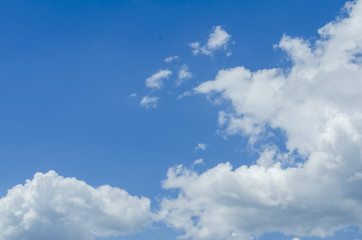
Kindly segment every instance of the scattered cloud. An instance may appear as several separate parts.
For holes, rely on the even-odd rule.
[[[203,163],[203,159],[202,158],[198,158],[200,159],[195,160],[193,164],[193,166],[198,165]]]
[[[221,48],[225,48],[230,38],[230,35],[219,26],[216,26],[213,33],[211,33],[207,43],[207,48],[213,50]]]
[[[178,73],[178,79],[176,83],[177,86],[179,86],[187,79],[191,78],[193,76],[191,72],[189,72],[189,68],[188,65],[184,64],[180,69]]]
[[[206,45],[201,45],[200,42],[193,42],[188,45],[193,49],[192,51],[194,55],[196,55],[200,53],[206,55],[212,55],[215,50],[217,50],[222,49],[227,50],[228,44],[231,37],[226,31],[221,28],[221,26],[215,26],[214,28],[214,32],[213,32],[209,35],[209,39],[207,41]],[[227,57],[231,55],[231,52],[230,49],[227,53]]]
[[[161,88],[163,84],[163,80],[168,78],[172,73],[170,70],[166,69],[162,70],[160,70],[160,71],[154,74],[150,77],[146,79],[146,87],[159,89],[160,88]]]
[[[206,55],[211,55],[211,52],[206,49],[206,47],[202,47],[200,46],[200,42],[191,42],[193,43],[189,43],[189,46],[194,49],[192,51],[194,55],[196,55],[200,53],[200,52]]]
[[[186,91],[182,93],[183,94],[178,95],[178,99],[180,100],[187,96],[190,96],[194,93],[191,91]]]
[[[131,93],[133,94],[128,95],[133,98],[138,96],[138,94],[136,93]]]
[[[171,56],[164,59],[165,62],[169,63],[179,59],[179,58],[176,54],[175,56]]]
[[[142,197],[141,198],[129,195],[126,191],[106,185],[95,188],[85,183],[74,178],[65,178],[50,170],[48,173],[36,173],[32,180],[27,180],[24,185],[18,185],[9,190],[6,196],[0,199],[0,239],[5,240],[21,239],[22,240],[43,240],[47,239],[58,240],[68,239],[71,240],[91,240],[97,237],[107,237],[125,235],[142,230],[148,226],[152,220],[152,215],[150,209],[150,200],[146,198]]]
[[[195,151],[201,150],[205,151],[207,147],[207,145],[203,143],[198,143],[196,147],[195,146]]]
[[[144,96],[141,100],[140,103],[141,106],[147,108],[156,108],[158,103],[159,98],[157,97]]]
[[[362,0],[347,3],[348,16],[329,23],[319,30],[320,39],[312,43],[303,39],[283,36],[278,46],[287,53],[292,63],[292,67],[285,69],[261,69],[253,72],[242,66],[220,70],[214,80],[205,82],[195,88],[195,92],[219,99],[230,104],[219,115],[219,122],[223,127],[225,134],[241,134],[250,138],[252,143],[263,142],[267,136],[277,129],[284,133],[286,149],[279,149],[272,141],[258,148],[260,156],[255,164],[248,166],[244,165],[233,168],[230,163],[222,163],[201,173],[196,172],[180,165],[170,169],[163,184],[164,189],[178,189],[179,197],[163,199],[158,217],[170,225],[185,232],[184,238],[199,239],[252,239],[268,232],[282,232],[288,235],[325,237],[346,226],[355,225],[362,226],[362,193],[360,187],[362,183],[362,164],[361,160],[362,138],[362,62]],[[203,47],[195,43],[194,50],[201,52],[211,46],[223,46],[219,42],[228,42],[214,40]]]

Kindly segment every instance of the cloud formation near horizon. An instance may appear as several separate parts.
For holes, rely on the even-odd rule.
[[[0,239],[5,240],[46,240],[50,239],[55,240],[92,240],[96,237],[105,237],[125,235],[137,232],[146,228],[152,222],[152,215],[150,209],[150,201],[148,198],[131,196],[124,190],[106,185],[96,188],[74,178],[65,178],[50,170],[47,174],[35,173],[33,180],[27,180],[24,185],[18,185],[9,190],[6,196],[0,199]]]
[[[260,156],[255,165],[232,167],[230,163],[221,163],[215,167],[204,172],[198,173],[181,165],[170,169],[163,184],[164,189],[176,189],[180,192],[178,198],[166,198],[162,201],[159,217],[169,225],[185,232],[184,237],[194,239],[252,239],[268,232],[279,232],[301,236],[325,237],[344,227],[353,225],[362,226],[362,193],[361,189],[362,181],[362,109],[362,0],[345,4],[348,16],[329,23],[319,30],[320,39],[313,43],[300,38],[283,36],[278,46],[287,53],[293,65],[287,69],[263,69],[253,72],[242,66],[220,70],[214,80],[205,82],[196,87],[195,91],[230,103],[231,107],[226,107],[219,115],[219,122],[225,134],[241,134],[250,138],[250,144],[254,144],[267,137],[273,130],[280,130],[285,133],[287,150],[283,151],[271,141],[259,148]]]

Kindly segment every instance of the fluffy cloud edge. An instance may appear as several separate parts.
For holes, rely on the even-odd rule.
[[[226,56],[230,56],[232,51],[228,50],[229,41],[231,37],[224,29],[222,29],[220,25],[213,27],[213,32],[210,34],[206,44],[201,46],[200,42],[195,42],[189,43],[189,45],[192,49],[192,53],[195,55],[201,54],[205,55],[212,56],[215,51],[221,49],[227,50]]]
[[[231,104],[219,114],[219,122],[222,126],[225,134],[241,134],[248,137],[251,144],[267,140],[258,150],[260,155],[255,164],[233,168],[230,163],[222,163],[201,173],[181,165],[169,169],[167,176],[163,183],[164,189],[175,189],[180,194],[176,197],[163,199],[158,217],[174,228],[185,232],[184,238],[201,239],[253,239],[267,232],[281,232],[288,235],[326,237],[347,226],[362,226],[362,218],[358,213],[362,211],[362,193],[360,189],[362,172],[362,113],[360,109],[362,101],[362,0],[346,3],[348,16],[329,23],[319,30],[321,37],[314,44],[300,38],[283,36],[278,46],[287,53],[292,63],[292,67],[287,69],[263,69],[253,72],[241,66],[228,69],[220,70],[214,80],[204,82],[195,88],[195,92],[217,98],[216,102],[225,101]],[[268,138],[275,130],[279,130],[285,134],[287,151],[281,149]],[[207,46],[196,42],[191,44],[195,55],[200,53],[208,55]]]
[[[170,70],[166,69],[163,69],[159,71],[158,72],[153,74],[153,75],[146,79],[145,83],[148,88],[160,89],[161,88],[163,84],[163,80],[168,78],[172,73]]]
[[[20,239],[25,240],[40,239],[38,240],[47,239],[91,240],[97,237],[111,237],[132,234],[143,230],[149,226],[152,222],[153,216],[150,210],[150,202],[149,198],[132,196],[124,190],[106,185],[95,188],[75,178],[65,178],[59,175],[54,171],[50,171],[46,173],[37,172],[32,180],[26,180],[25,184],[16,186],[9,190],[6,196],[0,198],[0,238],[4,240]]]

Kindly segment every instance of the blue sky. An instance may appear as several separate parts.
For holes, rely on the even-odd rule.
[[[311,239],[362,239],[359,229],[362,218],[353,214],[362,208],[362,197],[359,185],[362,176],[360,156],[362,131],[359,106],[362,86],[361,71],[361,0],[343,11],[345,0],[274,0],[237,1],[2,1],[0,11],[0,147],[0,191],[2,198],[0,202],[0,236],[5,239],[56,239],[56,231],[69,231],[70,236],[59,235],[60,239],[173,239],[183,234],[190,239],[283,239],[288,240]],[[79,207],[72,199],[81,199],[100,211],[105,211],[104,221],[88,223],[88,219],[101,216],[87,208]],[[130,200],[118,192],[118,188],[126,190],[129,196],[138,196]],[[143,97],[154,98],[155,103],[142,104]],[[113,186],[109,193],[98,188],[103,185]],[[48,204],[44,209],[33,203],[41,200]],[[147,78],[157,82],[156,86],[146,86]],[[27,221],[25,215],[30,211],[35,217]],[[11,193],[7,191],[19,184],[24,185]],[[164,78],[153,75],[168,70]],[[42,188],[49,187],[49,194],[43,196]],[[130,216],[121,211],[123,205],[130,211]],[[62,183],[73,177],[77,179],[67,185]],[[22,226],[14,232],[9,232],[13,226]],[[148,201],[149,207],[138,212]],[[11,215],[17,210],[22,217]],[[164,59],[177,56],[168,62]],[[184,79],[179,75],[184,70]]]

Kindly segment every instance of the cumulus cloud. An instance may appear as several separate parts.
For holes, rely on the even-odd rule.
[[[221,48],[225,48],[230,38],[230,35],[219,26],[217,26],[214,28],[214,32],[210,34],[207,44],[207,48],[212,50]]]
[[[140,103],[141,106],[147,108],[156,108],[158,103],[159,98],[157,97],[144,96],[141,100]]]
[[[180,58],[176,55],[175,56],[171,56],[164,59],[165,62],[169,63],[174,61]]]
[[[250,138],[252,144],[266,139],[277,130],[285,135],[286,151],[281,149],[271,140],[260,149],[260,156],[255,164],[248,166],[244,165],[233,168],[230,163],[222,163],[202,173],[198,173],[181,165],[170,169],[163,184],[164,189],[178,189],[180,195],[176,198],[165,198],[162,202],[159,217],[173,227],[185,231],[185,238],[200,239],[252,239],[267,232],[281,232],[292,235],[325,237],[344,227],[352,225],[362,226],[362,193],[361,189],[362,181],[362,60],[362,0],[346,3],[347,17],[329,23],[319,30],[320,39],[314,42],[310,42],[303,39],[283,36],[278,46],[287,53],[292,63],[289,69],[263,69],[253,72],[242,66],[220,70],[214,80],[205,82],[198,86],[195,91],[231,104],[219,113],[219,122],[223,127],[225,134],[241,134]]]
[[[191,78],[193,76],[191,72],[189,72],[189,68],[188,65],[184,64],[180,69],[178,73],[178,79],[176,83],[177,86],[179,86],[187,79]]]
[[[206,45],[201,45],[200,42],[194,42],[189,44],[189,46],[193,49],[192,51],[194,55],[196,55],[200,53],[206,55],[212,55],[215,50],[222,49],[227,50],[227,47],[231,36],[224,30],[219,26],[214,26],[214,31],[210,34],[208,39]],[[227,56],[231,55],[231,51],[227,51]]]
[[[36,173],[32,180],[27,180],[24,185],[18,185],[8,191],[7,195],[0,199],[0,239],[5,240],[46,240],[50,239],[55,240],[90,240],[99,237],[107,237],[125,235],[137,232],[145,228],[151,223],[152,217],[150,209],[150,200],[146,198],[132,196],[123,190],[106,185],[96,188],[74,178],[65,178],[50,170],[48,173]]]
[[[160,71],[154,74],[150,77],[146,79],[146,87],[159,89],[160,88],[161,88],[163,84],[163,80],[168,78],[172,73],[170,70],[166,69],[162,70],[160,70]]]

